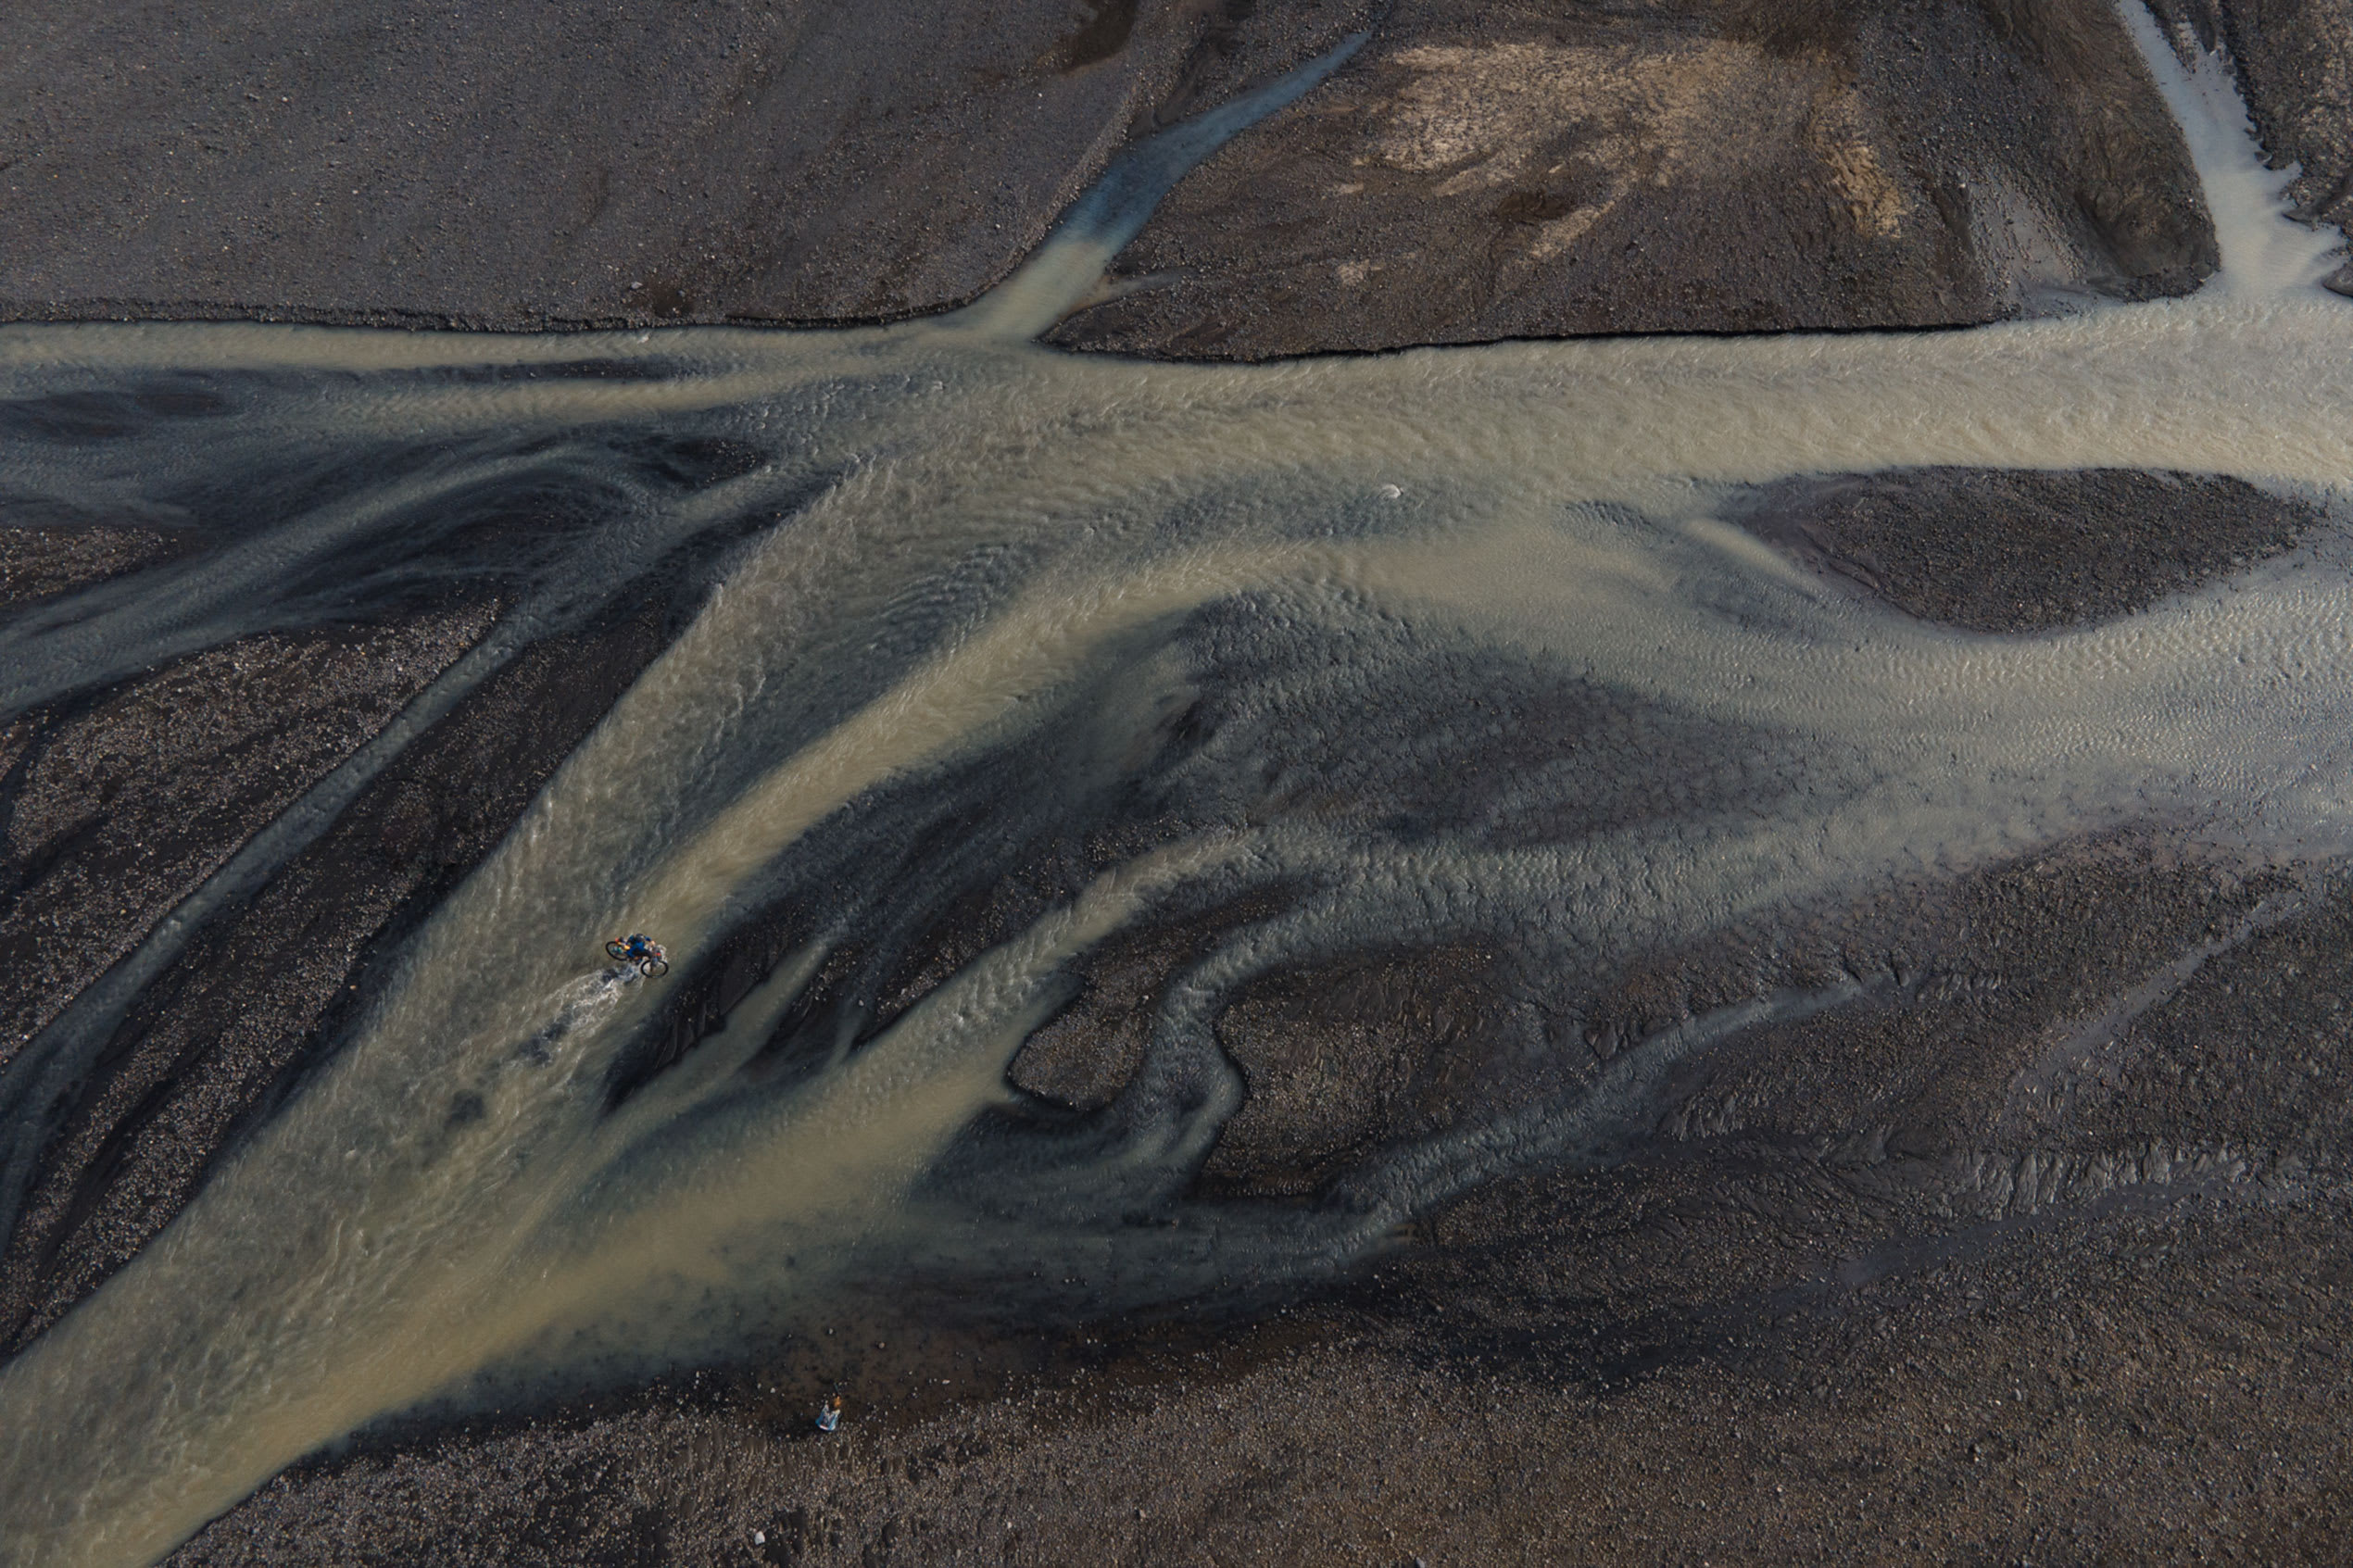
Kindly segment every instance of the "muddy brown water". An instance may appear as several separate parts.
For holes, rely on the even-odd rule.
[[[435,574],[499,574],[521,608],[239,859],[7,1065],[16,1136],[205,911],[281,864],[422,726],[513,655],[699,538],[727,541],[709,602],[554,775],[498,849],[424,924],[296,1096],[239,1147],[162,1236],[0,1373],[0,1562],[148,1562],[283,1466],[371,1419],[561,1376],[624,1384],[825,1321],[845,1290],[904,1273],[1077,1317],[1321,1280],[1372,1255],[1416,1214],[1504,1172],[1610,1160],[1678,1063],[1738,1033],[1846,1006],[1871,980],[1761,974],[1754,997],[1552,1074],[1550,1089],[1368,1159],[1337,1203],[1220,1207],[1187,1196],[1244,1088],[1211,1031],[1226,1002],[1261,978],[1368,952],[1509,941],[1521,974],[1570,973],[1903,878],[1950,876],[2084,833],[2169,822],[2256,865],[2325,865],[2353,844],[2352,305],[2321,289],[2336,239],[2287,224],[2219,66],[2185,73],[2145,21],[2139,38],[2199,159],[2223,268],[2197,296],[1959,332],[1515,345],[1239,369],[1080,360],[1032,342],[1086,294],[1171,179],[1280,94],[1169,132],[1158,162],[1123,166],[1020,276],[955,317],[844,333],[683,332],[514,339],[224,326],[16,328],[0,337],[13,440],[55,507],[210,530],[208,547],[31,608],[1,631],[12,711],[241,634],[328,619]],[[2090,625],[2010,636],[1931,624],[1810,572],[1729,521],[1755,489],[1806,475],[1945,466],[2225,474],[2330,519],[2235,575]],[[1477,810],[1383,809],[1457,771],[1442,731],[1399,724],[1378,749],[1348,745],[1461,679],[1503,700],[1600,691],[1705,737],[1714,784],[1696,790],[1685,745],[1620,750],[1606,782],[1553,765],[1462,784]],[[1073,998],[1072,965],[1125,932],[1189,919],[1212,935],[1153,996],[1140,1065],[1101,1110],[1056,1110],[1009,1086],[1008,1064]],[[1063,881],[950,972],[812,1006],[829,963],[904,977],[933,919],[1060,838]],[[756,923],[790,935],[691,1050],[647,1070],[679,996]],[[473,529],[486,496],[565,495],[573,522],[522,541]],[[600,939],[634,928],[666,941],[678,973],[650,984],[599,964]],[[1562,810],[1603,784],[1651,801],[1630,822]],[[1319,735],[1347,765],[1285,765]]]

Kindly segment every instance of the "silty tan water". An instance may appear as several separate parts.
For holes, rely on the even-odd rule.
[[[2353,553],[2334,534],[2242,579],[2089,630],[2020,639],[1944,633],[1820,586],[1714,516],[1730,485],[1894,466],[2134,467],[2224,472],[2324,498],[2353,483],[2353,307],[2315,287],[2334,240],[2286,224],[2217,68],[2187,76],[2136,12],[2140,39],[2194,146],[2224,246],[2221,276],[2196,297],[1958,333],[1510,345],[1239,370],[1063,358],[1023,341],[1086,290],[1115,238],[1075,228],[993,301],[935,323],[825,334],[693,332],[525,342],[240,327],[17,329],[0,341],[14,377],[259,370],[322,378],[314,432],[453,442],[484,431],[715,417],[770,460],[699,508],[749,508],[788,470],[837,473],[818,501],[751,547],[687,629],[560,770],[507,842],[439,910],[330,1063],[138,1259],[0,1374],[0,1562],[148,1562],[285,1463],[371,1418],[463,1386],[477,1371],[635,1351],[644,1365],[723,1351],[743,1311],[786,1325],[858,1260],[963,1246],[920,1179],[979,1112],[1007,1099],[1005,1063],[1064,997],[1069,960],[1189,888],[1306,880],[1316,893],[1215,953],[1168,1002],[1160,1035],[1172,1052],[1239,976],[1315,951],[1516,924],[1569,962],[1620,954],[1762,910],[1922,872],[1941,874],[2094,826],[2155,817],[2204,823],[2258,854],[2336,855],[2353,823]],[[737,1073],[842,935],[825,924],[737,1007],[727,1029],[616,1109],[606,1085],[663,993],[596,964],[602,936],[655,931],[685,970],[772,889],[778,864],[881,791],[1057,733],[1092,740],[1039,760],[1035,792],[1074,797],[1135,764],[1136,739],[1195,677],[1156,647],[1197,611],[1249,597],[1310,625],[1393,627],[1453,646],[1529,650],[1591,682],[1776,737],[1757,766],[1799,783],[1742,812],[1703,812],[1533,849],[1438,843],[1378,853],[1306,815],[1248,821],[1139,855],[937,988],[876,1037],[786,1088],[749,1092]],[[57,631],[57,683],[136,638],[217,640],[276,563],[367,526],[365,508],[214,568],[211,618],[184,623],[127,597],[99,635]],[[1210,1103],[1066,1181],[1114,1183],[1114,1166],[1194,1159],[1225,1107]],[[484,382],[458,371],[589,358],[648,367],[646,380]],[[1333,1223],[1312,1246],[1344,1261],[1388,1214]],[[1316,677],[1378,686],[1378,664]]]

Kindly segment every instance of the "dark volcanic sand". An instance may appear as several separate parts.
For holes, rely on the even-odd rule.
[[[1502,1183],[1427,1221],[1378,1269],[1253,1320],[948,1332],[893,1319],[675,1388],[445,1429],[396,1427],[279,1480],[182,1550],[179,1562],[1481,1562],[2327,1560],[2353,1535],[2341,1411],[2353,1392],[2346,1136],[2353,1112],[2353,902],[2342,886],[2238,882],[2162,836],[2070,847],[1936,894],[1820,914],[1814,950],[1887,983],[1838,1017],[1740,1038],[1677,1083],[1641,1158],[1623,1171]],[[1073,5],[670,11],[57,7],[18,19],[0,78],[0,319],[209,316],[484,325],[903,316],[970,297],[1012,267],[1124,140],[1321,48],[1371,14],[1364,5]],[[1216,358],[1555,332],[1947,323],[2192,285],[2214,255],[2179,144],[2101,4],[1692,4],[1566,8],[1398,4],[1349,69],[1183,184],[1120,270],[1148,286],[1065,323],[1069,345]],[[84,1090],[0,1272],[0,1337],[18,1344],[96,1284],[177,1210],[223,1141],[286,1088],[365,966],[474,862],[668,633],[666,607],[642,606],[525,658],[432,733],[323,838],[166,976]],[[145,676],[0,731],[1,922],[43,957],[10,972],[9,1048],[287,796],[357,745],[495,612],[476,604],[319,636],[262,639]],[[2309,514],[2227,482],[1932,471],[1780,487],[1746,521],[1763,535],[1925,618],[2015,631],[2114,614],[2284,546]],[[1468,949],[1269,982],[1227,1021],[1252,1095],[1203,1177],[1215,1194],[1300,1195],[1366,1148],[1464,1110],[1489,1065],[1481,979],[1512,955]],[[2304,165],[2294,194],[2313,217],[2353,217],[2353,6],[2345,0],[2167,0],[2237,56],[2268,144]],[[1110,952],[1073,1019],[1024,1053],[1016,1078],[1073,1105],[1101,1103],[1133,1066],[1121,1022],[1184,944]],[[1738,994],[1746,956],[1736,935],[1581,984],[1604,999],[1597,1055]],[[23,521],[0,556],[0,597],[21,604],[170,554],[169,533]],[[2106,1009],[2269,900],[2275,915],[2120,1023]],[[820,1441],[807,1417],[839,1379],[852,1417]]]
[[[1903,1280],[1809,1291],[1773,1315],[1693,1324],[1661,1361],[1621,1378],[1441,1352],[1460,1299],[1412,1299],[1416,1332],[1319,1307],[1199,1348],[1147,1346],[1093,1370],[906,1421],[866,1411],[822,1443],[802,1433],[806,1405],[757,1411],[662,1401],[606,1419],[455,1436],[280,1479],[170,1560],[177,1563],[1478,1563],[2332,1561],[2353,1522],[2340,1461],[2347,1268],[2342,1200],[2293,1214],[2193,1198],[2161,1217],[2021,1234],[1994,1260],[1945,1263]],[[1563,1337],[1587,1339],[1587,1324],[1566,1317]]]
[[[1327,46],[1362,19],[1363,4],[1271,4],[1238,60],[1210,6],[1023,0],[945,7],[900,1],[849,6],[339,6],[276,0],[257,6],[53,7],[14,19],[0,95],[0,318],[212,317],[515,328],[599,321],[865,320],[918,313],[974,296],[1029,251],[1153,105],[1222,91],[1237,69],[1280,69]]]
[[[1877,596],[1925,620],[1985,632],[2020,633],[2052,629],[2139,610],[2170,594],[2280,553],[2319,519],[2310,505],[2269,495],[2235,479],[2122,470],[1992,472],[1955,468],[1813,478],[1771,486],[1752,499],[1747,524],[1811,564],[1850,578]]]
[[[423,735],[245,908],[217,922],[145,997],[81,1086],[0,1268],[0,1345],[21,1346],[120,1265],[187,1200],[223,1140],[283,1093],[308,1048],[332,1035],[355,976],[423,917],[501,837],[542,783],[674,631],[660,607],[643,607],[535,646]],[[39,727],[0,785],[9,811],[12,885],[0,922],[32,934],[52,961],[105,962],[143,935],[169,904],[153,900],[93,936],[60,929],[58,909],[103,915],[56,884],[100,869],[124,889],[154,815],[172,823],[175,886],[187,887],[257,824],[252,817],[191,814],[185,784],[234,792],[237,774],[138,744],[120,749],[116,772],[80,775],[116,809],[80,825],[73,857],[43,876],[44,844],[26,826],[28,788],[108,736],[106,707],[78,722]],[[293,743],[327,741],[335,734],[309,714],[277,709],[275,746],[216,730],[231,714],[218,699],[189,725],[193,701],[181,701],[181,729],[230,744],[270,771],[276,791],[233,797],[252,811],[298,794],[389,716],[384,708],[342,748],[301,759]],[[369,646],[374,630],[322,639],[259,638],[227,648],[253,686],[296,683],[316,699],[335,693],[306,651],[313,640]],[[378,669],[407,677],[405,698],[460,648],[443,646],[439,662],[379,660]],[[136,713],[149,685],[186,679],[198,656],[112,700]],[[38,997],[53,1010],[74,986],[52,981]],[[461,623],[478,632],[495,609],[471,607]]]
[[[390,1433],[279,1480],[175,1556],[176,1563],[451,1562],[1467,1562],[2318,1559],[2352,1522],[2338,1454],[2353,1310],[2343,1140],[2353,1108],[2343,999],[2353,993],[2353,903],[2334,888],[2191,976],[2168,1005],[2055,1064],[2120,978],[2139,979],[2281,888],[2247,884],[2146,839],[2072,847],[1970,880],[1944,896],[1845,913],[1825,926],[1887,943],[1905,984],[1856,1014],[1745,1039],[1678,1087],[1644,1155],[1617,1172],[1506,1180],[1432,1217],[1363,1276],[1261,1318],[958,1337],[878,1306],[773,1363],[564,1413],[494,1418],[400,1441]],[[1626,979],[1661,1022],[1717,985],[1738,953],[1718,950]],[[1327,1101],[1274,1106],[1294,1142],[1344,1135]],[[808,1416],[837,1380],[852,1401],[844,1431],[821,1439]],[[1431,1019],[1407,1012],[1385,1031],[1406,1076]],[[1227,1041],[1250,1060],[1302,1047],[1236,1021]],[[2035,1109],[2053,1085],[2074,1097],[2064,1131]]]
[[[2106,0],[2066,0],[2003,13],[1976,6],[1708,3],[1563,10],[1541,5],[1465,7],[1405,1],[1385,21],[1374,49],[1315,100],[1225,151],[1165,206],[1117,268],[1144,287],[1066,322],[1055,342],[1160,355],[1235,358],[1578,332],[1789,330],[1985,321],[2078,294],[2185,293],[2216,257],[2180,140]]]
[[[684,10],[336,8],[281,0],[259,7],[53,7],[24,19],[0,78],[0,318],[205,317],[515,327],[588,322],[865,320],[917,313],[968,299],[1010,270],[1125,140],[1308,56],[1376,13],[1364,0],[1033,3],[804,10],[731,3]],[[2105,0],[1768,4],[1711,0],[1568,8],[1398,0],[1362,55],[1321,92],[1240,140],[1181,189],[1119,267],[1144,289],[1069,321],[1058,340],[1074,346],[1222,358],[1562,332],[1759,330],[1979,322],[2079,296],[2183,291],[2212,267],[2214,248],[2180,142]],[[2305,161],[2305,209],[2341,220],[2353,158],[2347,0],[2264,0],[2224,18],[2272,145]]]
[[[2236,65],[2246,94],[2275,166],[2297,165],[2298,174],[2290,190],[2300,215],[2344,230],[2353,225],[2353,0],[2158,0],[2158,13],[2192,28],[2202,42],[2226,48]],[[2353,258],[2333,276],[2329,286],[2353,295]]]

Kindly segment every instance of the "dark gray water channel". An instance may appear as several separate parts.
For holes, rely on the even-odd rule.
[[[1833,1010],[1881,979],[1758,973],[1753,998],[1598,1061],[1534,1020],[1582,972],[1744,921],[1977,866],[2088,831],[2161,821],[2257,863],[2331,861],[2353,835],[2353,541],[2333,527],[2232,580],[2079,630],[2016,637],[1935,627],[1815,576],[1730,522],[1759,487],[1803,475],[1940,465],[2224,473],[2329,509],[2353,483],[2353,307],[2317,287],[2336,240],[2286,223],[2223,77],[2185,75],[2143,22],[2143,42],[2200,160],[2225,265],[2198,296],[1959,333],[1530,344],[1234,370],[1105,362],[1036,347],[1184,167],[1345,56],[1152,145],[1115,172],[1026,271],[956,317],[840,333],[684,332],[517,339],[233,326],[19,328],[0,335],[0,419],[12,491],[59,517],[152,517],[202,542],[193,554],[24,611],[0,629],[0,710],[14,714],[244,634],[338,621],[449,582],[497,583],[512,608],[389,727],[247,845],[132,955],[58,1012],[0,1075],[9,1213],[84,1062],[211,912],[270,877],[415,736],[524,646],[577,624],[651,572],[690,571],[711,583],[698,614],[568,759],[492,857],[420,928],[281,1111],[245,1139],[161,1237],[0,1373],[0,1562],[147,1562],[287,1462],[383,1413],[546,1375],[627,1381],[794,1331],[849,1283],[919,1272],[1013,1311],[1097,1312],[1279,1290],[1350,1267],[1430,1204],[1531,1162],[1613,1160],[1678,1063],[1743,1027]],[[1244,1088],[1213,1026],[1253,980],[1331,959],[1468,942],[1509,946],[1528,1092],[1476,1123],[1373,1156],[1313,1204],[1209,1204],[1187,1194]],[[1205,934],[1152,1003],[1143,1062],[1103,1109],[1081,1115],[1010,1088],[1007,1065],[1073,997],[1072,964],[1124,933],[1187,922]],[[1011,879],[1054,865],[1052,896],[997,909],[991,941],[944,964],[937,937]],[[601,938],[632,928],[666,939],[676,972],[645,983],[600,962]],[[1619,737],[1570,757],[1503,716],[1573,710]],[[525,496],[568,521],[531,538],[484,525]]]

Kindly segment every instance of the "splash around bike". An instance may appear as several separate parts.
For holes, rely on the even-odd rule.
[[[633,967],[642,975],[651,978],[665,974],[669,969],[665,949],[644,934],[633,934],[627,937],[610,940],[604,946],[609,958],[628,967]]]

